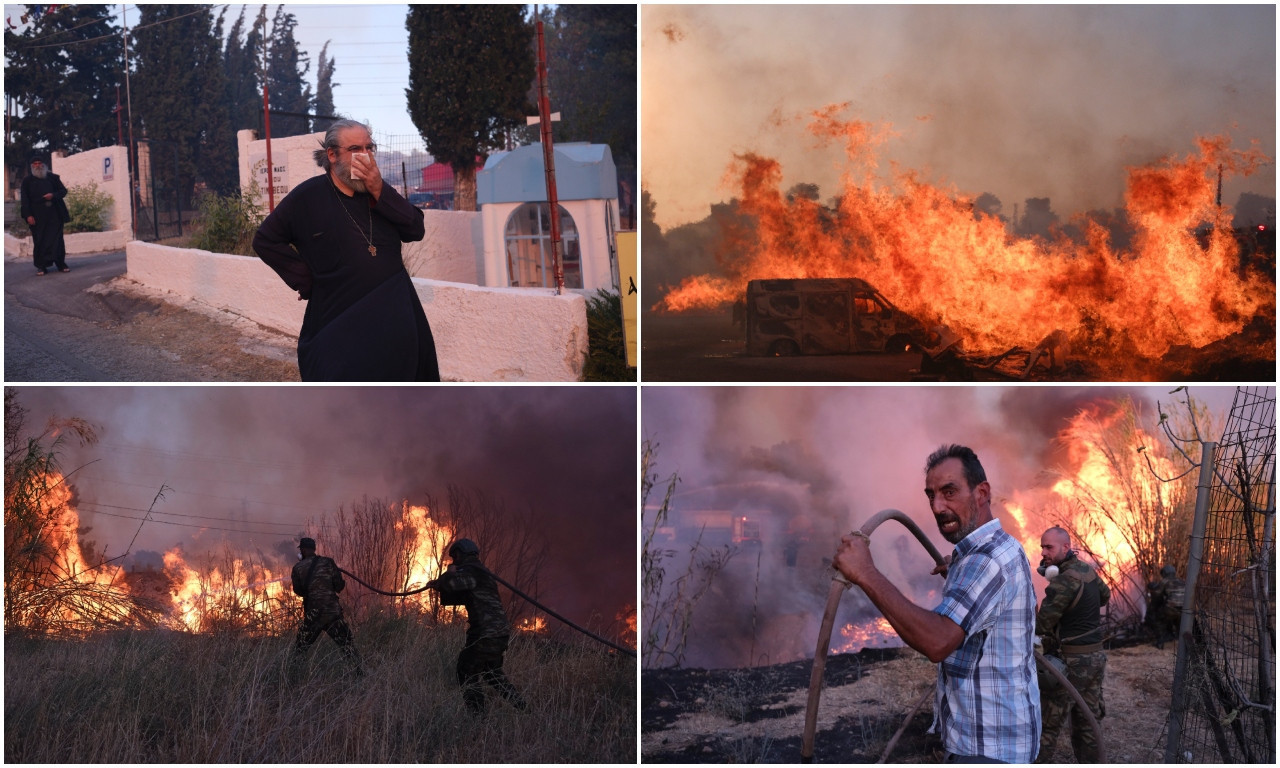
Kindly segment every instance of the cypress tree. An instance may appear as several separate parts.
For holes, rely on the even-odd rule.
[[[455,203],[458,210],[475,210],[475,178],[477,158],[501,147],[505,132],[525,123],[525,116],[536,112],[527,95],[536,76],[533,49],[533,28],[525,18],[523,5],[411,5],[406,23],[409,34],[410,83],[406,93],[410,115],[433,157],[452,166],[455,178]]]
[[[19,35],[7,28],[4,33],[5,72],[3,88],[16,107],[10,125],[10,142],[6,148],[6,163],[14,167],[24,166],[35,147],[45,151],[60,150],[69,153],[117,144],[116,86],[122,83],[123,43],[119,28],[112,20],[113,7],[100,5],[68,5],[47,7],[30,6],[20,19],[30,23]]]

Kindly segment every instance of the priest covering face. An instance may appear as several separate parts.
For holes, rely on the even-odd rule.
[[[425,233],[423,214],[383,180],[374,158],[376,150],[368,126],[350,119],[332,123],[314,157],[326,173],[303,182],[290,191],[261,225],[253,241],[254,250],[307,304],[298,344],[298,361],[302,381],[440,381],[432,331],[401,255],[401,243],[421,241]]]

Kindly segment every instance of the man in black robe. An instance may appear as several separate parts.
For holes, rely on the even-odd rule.
[[[367,126],[353,120],[336,121],[326,132],[324,144],[314,155],[326,174],[306,180],[293,189],[265,220],[253,239],[253,249],[307,304],[298,344],[299,369],[303,381],[439,381],[439,372],[431,329],[401,255],[401,243],[421,240],[425,234],[423,213],[408,202],[389,184],[384,184],[373,155],[376,149]]]
[[[69,212],[64,200],[68,192],[57,174],[51,172],[40,157],[34,157],[30,165],[31,173],[21,181],[21,215],[31,229],[33,241],[33,261],[38,275],[44,275],[51,266],[56,266],[60,272],[70,272],[65,262],[66,252],[63,231],[64,223],[70,220]]]

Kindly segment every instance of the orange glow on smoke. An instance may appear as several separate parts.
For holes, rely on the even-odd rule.
[[[789,201],[781,190],[783,169],[776,160],[748,153],[738,156],[728,174],[743,213],[756,225],[727,228],[719,260],[725,275],[688,277],[654,308],[667,311],[715,308],[742,298],[749,280],[771,278],[861,277],[927,326],[945,325],[964,339],[969,353],[996,354],[1017,346],[1030,349],[1056,330],[1065,330],[1074,353],[1119,362],[1124,355],[1158,358],[1177,343],[1200,347],[1241,330],[1257,313],[1274,304],[1274,285],[1253,272],[1241,276],[1230,211],[1214,206],[1214,191],[1219,165],[1225,175],[1248,175],[1270,160],[1259,149],[1234,150],[1225,135],[1197,139],[1198,151],[1185,157],[1168,157],[1153,165],[1129,168],[1125,205],[1135,234],[1130,249],[1117,250],[1103,225],[1078,218],[1084,242],[1012,236],[999,218],[974,214],[971,199],[922,181],[915,172],[895,169],[889,186],[876,179],[875,149],[892,135],[888,129],[837,117],[848,105],[834,105],[811,114],[810,131],[824,143],[841,142],[847,159],[837,214],[802,196]],[[1214,226],[1205,246],[1198,241],[1193,229],[1202,222]]]

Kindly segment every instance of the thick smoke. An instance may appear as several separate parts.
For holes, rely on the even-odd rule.
[[[697,607],[685,663],[692,666],[724,667],[787,661],[811,656],[832,572],[828,567],[841,535],[855,529],[883,508],[901,509],[917,522],[944,555],[952,549],[937,531],[924,494],[924,459],[941,444],[955,442],[972,446],[984,464],[993,493],[993,512],[1019,541],[1043,532],[1040,520],[1029,520],[1025,531],[1006,510],[1008,500],[1046,489],[1065,460],[1054,439],[1080,410],[1110,407],[1126,395],[1148,410],[1155,394],[1148,388],[850,387],[678,388],[647,388],[642,395],[645,438],[658,445],[655,471],[663,478],[675,472],[682,479],[671,502],[670,523],[675,532],[673,550],[683,553],[700,534],[705,545],[729,543],[733,515],[759,522],[760,544],[739,543],[738,552]],[[912,599],[928,608],[936,603],[942,578],[928,574],[934,565],[923,548],[897,523],[887,522],[873,536],[872,549],[878,566]],[[836,625],[863,623],[881,615],[858,590],[850,590],[844,599]],[[1194,393],[1221,411],[1230,389],[1204,389]],[[667,574],[683,572],[683,562],[673,559]]]
[[[1059,216],[1120,206],[1125,167],[1194,151],[1194,137],[1230,131],[1242,148],[1256,138],[1266,154],[1275,155],[1275,9],[1271,6],[1094,7],[1074,6],[774,6],[647,6],[642,8],[644,176],[663,229],[705,217],[711,204],[726,200],[733,192],[717,185],[735,153],[750,151],[780,160],[787,173],[783,189],[800,182],[818,183],[824,200],[838,193],[838,151],[817,152],[802,129],[801,116],[829,104],[850,102],[853,118],[892,125],[899,135],[886,146],[881,165],[920,170],[924,179],[975,196],[986,191],[1001,199],[1006,217],[1028,197],[1048,197]],[[1244,190],[1274,196],[1274,165],[1253,178],[1229,182],[1223,198],[1230,205]]]

